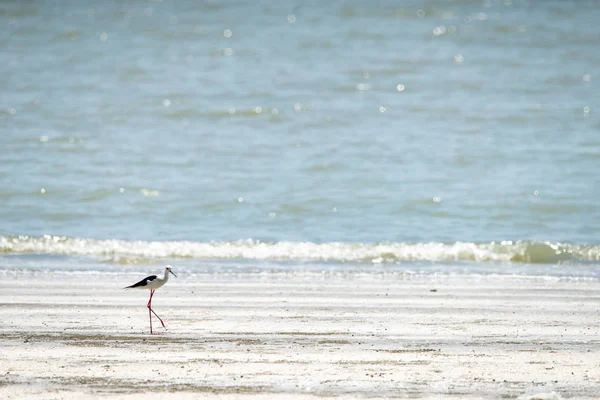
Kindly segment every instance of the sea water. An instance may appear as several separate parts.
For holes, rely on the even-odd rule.
[[[0,7],[0,269],[121,270],[135,265],[154,268],[167,262],[195,271],[244,268],[260,272],[283,269],[323,271],[447,271],[599,276],[600,272],[600,93],[600,8],[595,1],[538,2],[517,0],[397,2],[334,1],[330,2],[163,1],[5,2]]]

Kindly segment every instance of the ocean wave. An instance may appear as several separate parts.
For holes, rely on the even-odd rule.
[[[600,245],[585,245],[536,241],[509,241],[478,243],[465,242],[445,243],[349,243],[337,242],[323,243],[282,241],[278,242],[264,242],[250,239],[227,242],[155,241],[100,240],[96,239],[46,235],[39,237],[21,236],[0,236],[0,254],[42,254],[80,256],[96,258],[114,262],[135,264],[149,260],[166,259],[233,260],[308,261],[385,264],[418,261],[444,262],[455,261],[530,263],[552,264],[569,263],[587,263],[600,261]]]

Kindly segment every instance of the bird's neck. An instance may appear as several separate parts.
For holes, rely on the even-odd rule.
[[[163,280],[166,284],[167,280],[168,282],[169,276],[170,275],[168,270],[166,268],[165,270]]]

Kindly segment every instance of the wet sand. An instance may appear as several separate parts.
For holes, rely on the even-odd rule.
[[[217,398],[221,399],[402,398],[600,398],[600,284],[597,280],[500,276],[415,276],[399,274],[310,275],[294,274],[215,276],[173,279],[154,296],[153,307],[166,323],[166,332],[155,318],[155,335],[149,335],[147,303],[148,291],[120,289],[136,281],[138,274],[112,274],[103,283],[101,275],[65,276],[56,273],[20,275],[16,272],[5,274],[0,282],[0,399],[93,399]]]

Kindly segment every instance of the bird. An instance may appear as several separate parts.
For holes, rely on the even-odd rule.
[[[150,327],[150,333],[153,334],[152,323],[152,313],[158,318],[162,325],[162,327],[166,329],[166,327],[163,321],[154,311],[151,306],[152,299],[154,294],[155,290],[161,287],[168,282],[169,274],[171,274],[176,277],[177,277],[172,270],[170,265],[166,265],[164,273],[164,277],[162,279],[157,277],[157,275],[153,275],[149,276],[134,284],[130,286],[125,287],[124,289],[150,289],[150,297],[148,302],[147,307],[149,311]]]

